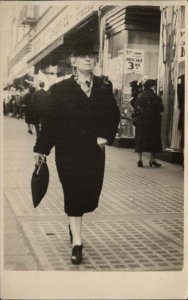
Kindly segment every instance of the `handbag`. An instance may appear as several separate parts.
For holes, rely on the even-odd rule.
[[[132,113],[132,117],[131,115],[133,125],[136,126],[140,123],[140,121],[141,111],[138,109],[134,109]]]
[[[36,208],[39,204],[43,198],[47,191],[48,186],[49,182],[49,170],[46,161],[42,162],[41,160],[38,165],[35,165],[35,168],[32,174],[31,183],[31,187],[33,206]]]

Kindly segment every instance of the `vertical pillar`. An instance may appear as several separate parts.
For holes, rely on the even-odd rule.
[[[177,30],[178,10],[178,6],[168,6],[162,8],[162,24],[161,28],[162,42],[163,64],[163,74],[158,75],[161,76],[160,80],[163,80],[163,96],[162,94],[165,110],[163,116],[162,128],[163,142],[164,149],[172,147],[172,143],[174,132],[174,110],[176,106],[177,98],[177,37]]]
[[[171,148],[173,149],[177,149],[181,150],[180,145],[181,133],[178,127],[179,119],[179,115],[181,118],[181,116],[178,103],[178,97],[177,93],[178,85],[178,77],[179,77],[185,74],[185,21],[185,7],[181,6],[180,5],[177,9],[178,16],[177,20],[176,31],[176,54],[174,62],[175,66],[176,66],[174,74],[175,94],[174,106],[173,117],[173,126],[172,131]]]

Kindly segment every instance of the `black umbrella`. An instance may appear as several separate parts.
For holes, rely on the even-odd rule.
[[[33,204],[35,208],[38,206],[45,194],[46,194],[49,182],[49,170],[46,161],[44,162],[40,161],[38,165],[35,165],[35,169],[32,175],[31,182],[31,187]]]

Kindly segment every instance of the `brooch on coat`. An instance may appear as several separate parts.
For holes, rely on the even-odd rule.
[[[102,75],[101,78],[101,89],[106,89],[107,90],[112,89],[112,83],[109,81],[107,76]]]

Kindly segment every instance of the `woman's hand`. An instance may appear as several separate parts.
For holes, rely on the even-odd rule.
[[[105,147],[108,143],[108,142],[105,138],[99,137],[97,139],[97,143],[99,147],[100,147],[103,151]]]
[[[46,160],[46,155],[45,154],[35,153],[34,152],[34,156],[36,163],[36,165],[39,165],[40,162],[45,162]]]

